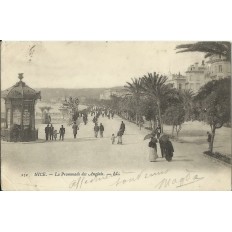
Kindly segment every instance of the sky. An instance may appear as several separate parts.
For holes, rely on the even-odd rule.
[[[161,74],[178,73],[184,74],[189,65],[200,62],[204,59],[204,54],[200,53],[176,53],[175,46],[186,42],[110,42],[105,41],[99,42],[12,42],[2,42],[1,90],[10,87],[18,81],[18,73],[24,73],[24,80],[30,87],[35,88],[98,88],[103,87],[107,88],[117,86],[124,86],[126,82],[136,77],[141,77],[149,72],[156,72]]]

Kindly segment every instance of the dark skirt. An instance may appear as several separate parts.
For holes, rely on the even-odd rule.
[[[165,152],[165,158],[167,161],[171,161],[173,156],[173,152]]]

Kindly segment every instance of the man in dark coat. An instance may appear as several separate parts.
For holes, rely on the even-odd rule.
[[[99,127],[100,131],[100,137],[103,137],[104,127],[101,122],[100,125],[100,129]]]
[[[120,127],[120,131],[121,129],[122,135],[123,135],[125,131],[125,125],[123,121],[122,120]]]
[[[79,129],[77,124],[76,123],[75,121],[73,125],[74,126],[72,126],[74,138],[76,138],[77,132],[78,128]]]
[[[51,123],[50,130],[50,140],[54,140],[53,139],[54,128],[52,124]]]
[[[83,117],[84,124],[86,125],[87,123],[88,118],[86,112]]]
[[[97,123],[95,123],[94,130],[95,137],[97,138],[98,136],[99,129],[100,129]]]
[[[46,128],[45,126],[45,131],[46,139],[47,141],[50,135],[50,130],[49,123]]]
[[[64,140],[65,130],[65,129],[62,124],[61,127],[59,131],[60,137],[60,141],[61,139]]]

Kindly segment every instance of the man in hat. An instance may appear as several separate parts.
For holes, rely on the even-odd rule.
[[[79,131],[79,128],[77,124],[76,123],[75,121],[72,127],[73,131],[74,139],[76,139],[77,131],[78,129]]]
[[[99,126],[100,132],[100,137],[102,138],[103,137],[104,127],[102,123],[100,123],[100,128]]]
[[[59,131],[60,137],[60,141],[62,138],[62,142],[64,140],[65,130],[65,129],[62,124],[61,127]]]
[[[53,139],[54,128],[52,124],[51,123],[50,130],[50,140],[54,140]]]
[[[46,128],[45,126],[45,130],[46,140],[47,141],[50,135],[50,128],[48,123]]]

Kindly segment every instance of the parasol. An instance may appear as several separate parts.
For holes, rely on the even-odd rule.
[[[152,134],[147,134],[144,138],[144,140],[152,138],[154,135]]]
[[[161,134],[160,138],[158,139],[164,142],[168,141],[169,137],[169,136],[165,134]]]

